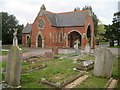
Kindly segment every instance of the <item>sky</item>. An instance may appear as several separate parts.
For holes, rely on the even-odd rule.
[[[43,3],[45,6],[47,11],[56,12],[54,13],[62,12],[66,12],[73,11],[75,7],[80,7],[81,10],[84,6],[88,5],[86,6],[91,6],[93,10],[93,11],[97,16],[100,21],[104,24],[108,24],[107,25],[112,23],[113,14],[118,11],[118,1],[120,1],[120,0],[0,0],[0,12],[9,12],[7,13],[11,15],[11,14],[14,15],[19,22],[19,24],[23,24],[26,25],[28,23],[33,23],[37,15],[40,10],[40,8],[42,5]]]

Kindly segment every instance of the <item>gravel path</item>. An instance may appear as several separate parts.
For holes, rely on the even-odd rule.
[[[43,54],[46,52],[52,52],[52,49],[48,49],[38,48],[22,48],[27,51],[27,52],[23,54],[23,59],[28,58],[32,56],[35,56]],[[67,54],[75,52],[75,50],[73,49],[60,49],[58,50],[59,54]],[[120,55],[120,48],[107,48],[110,49],[111,52],[115,55]],[[0,62],[3,60],[7,60],[7,56],[0,56]],[[85,53],[85,50],[81,50],[81,53]],[[93,54],[94,52],[94,50],[90,50],[92,51]]]

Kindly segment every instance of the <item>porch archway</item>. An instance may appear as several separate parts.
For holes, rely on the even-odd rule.
[[[82,36],[81,33],[75,30],[76,31],[72,31],[68,33],[68,46],[71,48],[73,48],[77,40],[77,38],[79,43],[78,46],[81,47]]]

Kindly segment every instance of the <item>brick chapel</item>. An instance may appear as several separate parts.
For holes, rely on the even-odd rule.
[[[55,13],[46,10],[46,9],[44,5],[43,4],[37,16],[32,24],[27,24],[24,28],[22,32],[22,45],[25,46],[35,47],[48,48],[58,47],[59,48],[73,48],[77,40],[79,41],[79,48],[84,49],[87,43],[89,43],[92,49],[93,48],[95,47],[94,29],[94,25],[93,20],[91,14],[89,10],[78,10],[69,12]]]

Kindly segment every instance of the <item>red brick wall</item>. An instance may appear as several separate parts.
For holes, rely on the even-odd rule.
[[[22,34],[22,46],[25,46],[26,40],[26,34]]]
[[[60,28],[52,27],[50,21],[45,17],[47,16],[37,16],[32,25],[31,40],[31,47],[36,47],[36,38],[38,34],[39,30],[40,31],[37,25],[37,23],[41,18],[44,19],[45,23],[44,30],[43,28],[42,32],[44,36],[44,42],[45,40],[44,44],[45,48],[52,47],[66,47],[66,40],[67,39],[63,38],[63,42],[61,43],[59,43],[59,33],[61,33],[62,31],[63,35],[64,37],[65,32],[67,36],[69,32],[70,33],[73,29],[73,31],[77,31],[81,33],[82,37],[84,32],[85,34],[87,31],[88,25],[92,26],[91,27],[91,31],[94,35],[94,25],[91,17],[89,15],[87,18],[85,22],[85,26],[83,27],[70,27]],[[82,42],[81,47],[83,50],[85,46],[87,42],[88,42],[87,37],[84,36],[84,38],[82,38]],[[54,41],[54,35],[55,31],[57,34],[57,41],[56,43],[52,42]],[[22,37],[22,41],[23,45],[24,45],[26,41],[25,40],[25,36],[23,33]],[[94,39],[95,40],[93,36],[92,38],[92,46],[90,47],[94,48],[95,43]],[[51,34],[51,40],[50,37],[50,32]]]

